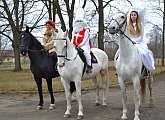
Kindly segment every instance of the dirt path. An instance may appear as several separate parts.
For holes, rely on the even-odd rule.
[[[66,103],[64,93],[57,93],[59,94],[55,94],[56,98],[56,109],[52,110],[48,110],[49,103],[50,99],[49,95],[45,94],[44,95],[44,99],[45,101],[43,110],[36,110],[36,107],[38,103],[38,94],[32,94],[34,95],[26,94],[17,94],[19,95],[11,94],[10,95],[2,94],[0,96],[0,120],[75,120],[77,117],[77,109],[78,107],[77,102],[73,102],[72,105],[71,117],[67,119],[61,117],[63,116],[66,109]],[[120,120],[120,119],[122,112],[122,108],[120,92],[119,88],[110,88],[110,92],[107,101],[108,106],[105,108],[102,106],[94,106],[95,95],[93,90],[85,91],[83,91],[83,95],[82,100],[84,108],[84,120]],[[165,120],[165,83],[164,81],[165,77],[165,73],[155,76],[154,79],[154,84],[153,93],[155,108],[149,108],[148,105],[148,100],[146,104],[142,104],[140,108],[140,116],[141,120]],[[134,110],[133,95],[132,86],[127,87],[128,105],[128,120],[133,120],[134,114]],[[149,98],[147,94],[147,100]]]

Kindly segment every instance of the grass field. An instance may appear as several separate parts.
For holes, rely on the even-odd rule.
[[[8,66],[0,66],[0,92],[3,93],[9,93],[22,92],[20,93],[29,92],[37,92],[37,88],[34,78],[33,80],[33,76],[29,69],[29,65],[28,64],[21,67],[23,67],[23,70],[19,72],[14,72],[12,71],[14,67],[10,65]],[[115,75],[115,71],[113,66],[113,62],[109,62],[109,86],[111,87],[118,86],[118,83],[117,78]],[[54,92],[56,92],[63,91],[63,87],[61,81],[60,82],[60,77],[53,79],[53,86]],[[87,80],[82,82],[82,89],[84,90],[88,89],[92,89],[94,88],[94,84],[93,84],[92,80]],[[165,67],[159,66],[157,64],[156,68],[156,72],[155,70],[154,75],[159,74],[157,73],[163,72],[165,71]],[[46,82],[43,78],[43,92],[48,92]],[[101,84],[100,75],[99,77],[98,75],[99,82],[100,80],[100,86]]]

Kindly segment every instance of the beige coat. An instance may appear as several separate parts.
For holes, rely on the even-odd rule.
[[[52,28],[49,32],[48,29],[45,33],[43,38],[42,41],[41,40],[43,47],[44,45],[45,51],[46,49],[49,53],[54,52],[55,52],[54,43],[52,36],[53,38],[52,34],[52,30],[53,30]]]

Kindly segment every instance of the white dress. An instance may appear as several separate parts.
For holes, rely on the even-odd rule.
[[[138,50],[143,64],[146,68],[148,71],[154,71],[155,69],[154,61],[153,54],[148,48],[147,44],[143,42],[143,35],[139,36],[131,36],[131,35],[128,37],[132,38],[130,39],[136,43],[135,46],[136,46]],[[135,31],[136,29],[136,23],[133,24]]]

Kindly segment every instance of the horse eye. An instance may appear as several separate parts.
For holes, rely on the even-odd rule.
[[[120,17],[124,19],[125,17],[126,16],[122,16]]]

